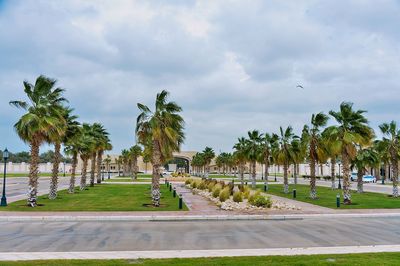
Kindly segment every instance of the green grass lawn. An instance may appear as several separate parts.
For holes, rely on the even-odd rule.
[[[128,260],[50,260],[32,261],[0,262],[4,266],[18,266],[27,265],[40,266],[49,265],[53,266],[76,265],[99,266],[107,266],[111,265],[115,266],[128,265],[159,266],[169,265],[180,266],[189,266],[193,265],[212,266],[222,265],[227,266],[241,266],[250,265],[254,266],[269,265],[329,265],[394,265],[399,265],[400,257],[400,253],[368,253],[364,254],[327,255],[288,256],[232,257],[215,258],[175,259],[150,259]]]
[[[57,199],[53,200],[48,200],[47,195],[38,197],[38,202],[39,206],[35,208],[27,207],[26,200],[23,200],[11,203],[6,207],[0,208],[0,211],[88,211],[178,211],[178,197],[173,198],[172,194],[165,185],[161,184],[161,207],[156,208],[151,205],[150,185],[118,185],[104,184],[91,187],[84,191],[80,191],[77,189],[75,194],[69,194],[66,190],[60,191]],[[185,205],[183,210],[188,210]]]
[[[105,179],[104,183],[105,182],[132,182],[133,180],[130,178],[113,178],[111,179]],[[139,178],[135,180],[133,181],[135,182],[151,182],[151,178],[145,178],[147,179]]]
[[[400,208],[400,198],[392,198],[385,194],[377,193],[366,192],[359,194],[354,191],[352,194],[352,205],[345,205],[341,204],[341,209],[385,209]],[[312,200],[309,196],[309,185],[298,185],[296,186],[297,196],[296,200],[313,204],[325,207],[332,208],[336,209],[336,194],[343,192],[340,190],[332,190],[326,187],[317,187],[317,193],[318,199]],[[294,185],[290,185],[289,194],[283,194],[283,185],[279,185],[270,185],[268,193],[279,196],[288,198],[293,199],[292,192]],[[263,185],[258,185],[258,188],[263,188]],[[343,198],[341,194],[341,202],[343,202]]]

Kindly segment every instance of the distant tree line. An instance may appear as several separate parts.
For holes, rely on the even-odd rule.
[[[8,162],[19,163],[26,162],[24,163],[29,163],[31,159],[30,153],[26,151],[21,151],[23,152],[17,152],[15,153],[9,152],[9,157]],[[48,162],[53,163],[54,161],[54,151],[50,150],[49,151],[41,153],[39,157],[39,163],[46,163]],[[70,163],[72,162],[71,158],[61,155],[61,161],[63,162]],[[3,156],[3,151],[0,151],[0,157],[2,160]]]

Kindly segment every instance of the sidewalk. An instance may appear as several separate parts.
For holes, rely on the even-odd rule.
[[[373,246],[348,246],[326,247],[283,248],[257,249],[229,249],[207,250],[171,250],[149,251],[113,251],[91,252],[14,252],[0,253],[0,261],[44,260],[59,259],[147,259],[183,258],[223,257],[256,256],[283,256],[306,255],[329,254],[349,254],[379,252],[400,252],[400,245],[375,245]]]

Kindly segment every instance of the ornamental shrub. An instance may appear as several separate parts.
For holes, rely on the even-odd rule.
[[[244,186],[243,189],[243,197],[246,199],[248,199],[250,195],[251,190],[250,189],[248,186]]]
[[[188,178],[190,179],[186,179],[185,184],[186,185],[191,184],[192,180],[193,179]]]
[[[269,196],[264,196],[260,194],[261,195],[257,195],[254,200],[252,205],[259,207],[270,208],[272,206],[272,202]]]
[[[215,182],[210,182],[207,187],[209,192],[211,193],[212,192],[214,187],[216,184]]]
[[[223,189],[222,190],[219,195],[219,199],[221,202],[225,202],[228,198],[229,200],[230,194],[230,189],[228,186]]]
[[[197,188],[201,190],[205,190],[207,187],[206,183],[203,179],[202,182],[201,180],[197,186]]]
[[[222,189],[222,186],[220,184],[216,184],[213,189],[212,192],[212,196],[216,198],[220,196],[219,195]]]
[[[242,192],[240,191],[236,191],[235,193],[234,191],[233,197],[233,201],[236,202],[242,202],[243,200]]]
[[[261,195],[261,192],[257,190],[257,191],[251,194],[250,195],[248,198],[248,202],[252,205],[254,205],[254,202],[257,197]]]

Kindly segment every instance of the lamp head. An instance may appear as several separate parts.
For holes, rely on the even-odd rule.
[[[9,153],[7,148],[6,148],[3,153],[3,157],[5,161],[6,160],[9,158]]]

